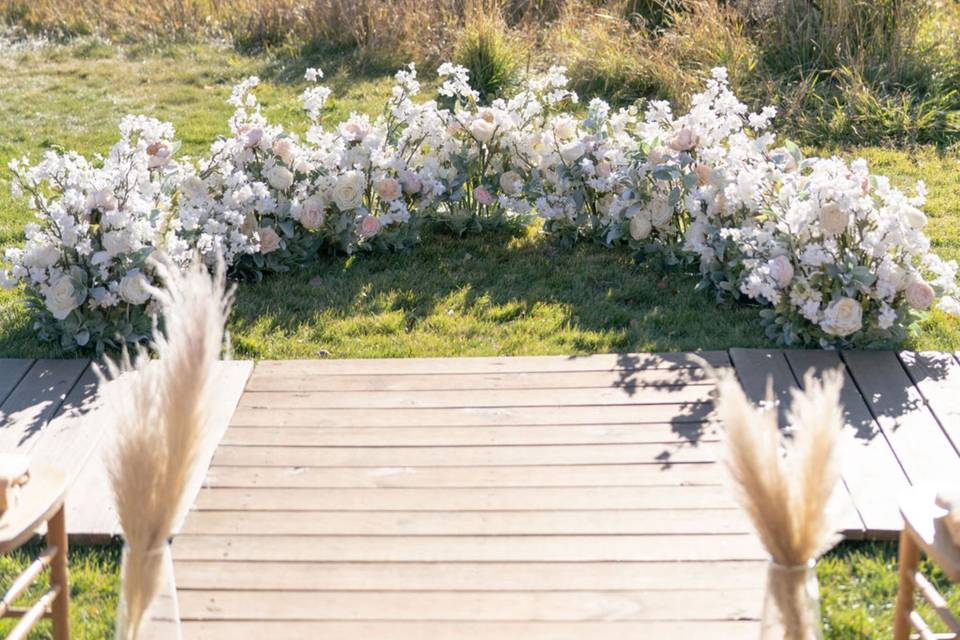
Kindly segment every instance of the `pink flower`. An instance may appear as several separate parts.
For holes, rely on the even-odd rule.
[[[930,308],[935,298],[935,293],[932,287],[922,279],[918,277],[912,280],[908,286],[905,293],[907,303],[913,308],[919,310],[926,310]]]
[[[360,233],[363,238],[372,238],[381,230],[381,224],[378,218],[373,216],[365,216],[361,222],[360,227]]]
[[[474,195],[476,199],[479,203],[483,205],[488,206],[494,203],[495,199],[483,186],[479,186],[474,189]]]

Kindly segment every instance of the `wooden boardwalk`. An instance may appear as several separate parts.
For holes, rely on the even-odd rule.
[[[186,638],[279,638],[468,640],[486,638],[562,639],[694,636],[713,638],[756,637],[765,577],[764,554],[724,483],[717,429],[710,423],[712,382],[688,354],[627,354],[580,357],[549,357],[259,362],[248,379],[238,369],[229,388],[247,381],[242,396],[225,394],[218,414],[232,416],[174,549],[181,614]],[[716,367],[734,366],[750,397],[761,400],[769,376],[781,401],[802,382],[805,370],[845,367],[843,481],[833,500],[838,526],[848,538],[889,537],[899,530],[896,495],[908,485],[955,482],[960,472],[960,362],[953,355],[879,352],[764,351],[736,350],[699,354]],[[0,416],[14,426],[44,421],[46,434],[31,451],[40,454],[62,408],[33,409],[36,394],[18,393],[26,377],[11,385],[0,368]],[[49,397],[79,394],[82,370],[71,383],[47,384]],[[22,439],[23,426],[0,431],[4,448]],[[96,509],[76,491],[67,499]]]

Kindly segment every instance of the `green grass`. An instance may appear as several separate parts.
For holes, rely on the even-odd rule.
[[[102,640],[111,638],[119,590],[119,569],[121,550],[120,545],[114,544],[102,547],[78,547],[71,550],[69,557],[70,591],[71,605],[70,611],[71,637],[80,640]],[[41,550],[42,546],[31,543],[10,555],[0,555],[0,588],[6,589],[18,574],[27,567]],[[48,572],[44,572],[43,577],[17,602],[17,606],[28,606],[49,588]],[[32,640],[52,637],[51,624],[45,620],[28,636]],[[0,625],[0,636],[6,637],[15,625],[16,620],[1,620]]]
[[[625,350],[688,350],[765,345],[755,309],[715,306],[710,298],[693,293],[694,278],[678,274],[665,276],[634,262],[628,252],[585,245],[562,251],[532,231],[519,237],[503,233],[462,239],[433,233],[409,254],[323,258],[309,268],[241,286],[229,328],[237,357],[285,358],[584,353]],[[261,96],[268,115],[287,123],[300,122],[296,98],[305,66],[324,66],[336,93],[330,118],[341,118],[352,110],[375,112],[389,92],[389,73],[352,74],[334,59],[302,60],[242,56],[232,49],[201,45],[122,50],[95,43],[11,53],[0,58],[0,131],[0,162],[26,154],[36,159],[46,145],[59,144],[89,154],[107,151],[123,114],[140,112],[173,121],[184,143],[182,153],[202,155],[215,135],[225,130],[230,108],[224,103],[232,83],[254,72],[265,80]],[[895,587],[895,546],[888,544],[844,544],[819,565],[828,638],[872,638],[888,635]],[[948,258],[960,258],[960,158],[932,147],[905,149],[869,148],[819,151],[866,157],[877,172],[887,174],[902,186],[923,177],[929,188],[930,233],[936,250]],[[119,550],[78,547],[71,553],[74,637],[83,640],[109,638],[116,598]],[[19,292],[0,292],[0,356],[60,356],[58,349],[36,342]],[[908,346],[926,349],[960,350],[960,325],[936,314]],[[0,187],[0,248],[18,244],[31,214]],[[7,584],[16,568],[25,566],[27,555],[0,557],[0,584]],[[960,603],[960,590],[951,590],[950,603]]]
[[[524,236],[488,235],[464,239],[427,234],[422,244],[406,255],[325,257],[309,268],[241,287],[230,327],[238,357],[316,357],[328,353],[336,357],[587,353],[596,351],[717,349],[765,345],[755,309],[714,306],[710,298],[693,292],[694,278],[680,274],[663,276],[654,269],[634,264],[628,252],[587,245],[562,251],[534,233]],[[233,82],[256,73],[265,80],[260,93],[268,117],[303,127],[297,99],[305,66],[325,66],[335,94],[328,117],[333,121],[355,110],[376,113],[391,89],[390,72],[351,72],[341,58],[301,59],[244,56],[229,48],[201,44],[119,50],[93,40],[84,44],[13,53],[0,60],[0,131],[0,163],[25,154],[36,159],[45,147],[55,143],[87,154],[104,153],[117,136],[116,127],[124,113],[142,113],[173,121],[183,142],[182,153],[200,155],[225,127],[231,110],[225,102]],[[930,193],[931,232],[936,250],[948,258],[960,258],[960,159],[931,146],[905,151],[875,148],[845,150],[844,156],[864,155],[880,172],[890,174],[900,185],[925,177]],[[36,342],[21,292],[0,292],[0,356],[62,356],[57,347]],[[935,314],[908,346],[926,349],[960,350],[959,322]],[[11,200],[8,188],[0,188],[0,248],[17,244],[31,215],[22,202]]]

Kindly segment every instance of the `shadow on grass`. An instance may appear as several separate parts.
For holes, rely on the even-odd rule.
[[[267,278],[261,283],[240,285],[231,326],[238,357],[407,357],[422,356],[576,354],[603,352],[696,350],[767,344],[753,310],[716,307],[710,299],[692,291],[697,279],[686,275],[666,277],[635,264],[628,251],[585,245],[560,251],[542,237],[495,234],[458,239],[444,234],[426,233],[420,246],[405,254],[323,257],[306,269]]]

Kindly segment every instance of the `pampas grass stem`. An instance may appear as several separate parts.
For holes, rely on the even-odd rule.
[[[213,382],[213,367],[222,350],[224,327],[232,296],[226,291],[222,264],[211,277],[198,259],[183,272],[165,260],[157,262],[157,272],[165,287],[151,291],[162,308],[163,329],[155,328],[153,337],[155,360],[142,348],[133,362],[126,352],[119,363],[107,360],[106,373],[100,372],[115,434],[115,445],[105,461],[127,549],[123,570],[122,610],[118,616],[117,639],[134,640],[138,635],[146,613],[161,586],[163,551],[186,504],[188,483],[195,472],[204,439]]]
[[[767,388],[767,401],[763,407],[755,407],[747,398],[732,372],[719,373],[717,412],[726,432],[727,464],[740,502],[772,560],[768,589],[779,608],[785,639],[818,637],[814,626],[819,624],[807,609],[804,568],[832,546],[838,539],[828,517],[827,505],[839,479],[838,443],[844,416],[839,402],[843,379],[840,371],[829,371],[818,381],[810,371],[804,378],[804,391],[794,390],[788,420],[793,427],[793,438],[783,438],[778,427],[771,386]]]

